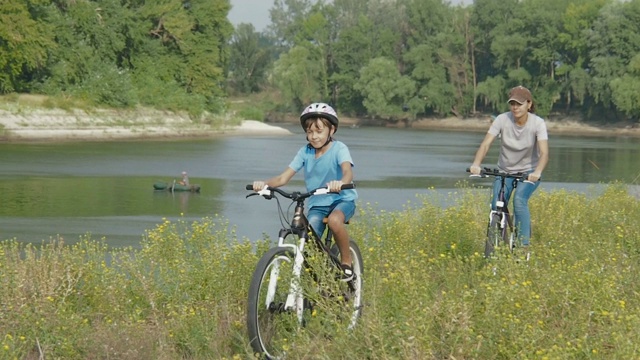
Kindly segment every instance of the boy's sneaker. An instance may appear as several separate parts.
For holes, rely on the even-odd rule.
[[[342,273],[340,277],[340,281],[347,282],[353,280],[354,276],[354,272],[352,266],[344,264],[341,264]]]

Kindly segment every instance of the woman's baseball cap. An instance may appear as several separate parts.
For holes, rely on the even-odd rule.
[[[532,95],[530,91],[526,88],[522,86],[518,86],[513,88],[512,88],[509,93],[509,98],[508,103],[512,101],[515,101],[520,104],[523,104],[528,101],[532,103]]]

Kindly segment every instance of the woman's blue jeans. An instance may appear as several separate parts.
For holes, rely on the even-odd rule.
[[[531,217],[528,205],[529,199],[540,183],[540,180],[534,183],[522,181],[519,181],[514,196],[513,206],[515,219],[515,224],[520,242],[524,246],[528,246],[530,241],[531,233]],[[491,207],[494,211],[496,208],[496,201],[498,197],[501,185],[501,177],[496,177],[494,182],[493,191],[493,195]],[[505,183],[505,204],[508,204],[513,191],[513,178],[507,176]]]

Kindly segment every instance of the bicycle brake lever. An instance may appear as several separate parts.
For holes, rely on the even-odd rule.
[[[315,190],[314,195],[318,195],[331,193],[330,192],[328,188],[320,188]]]
[[[273,198],[273,191],[268,188],[268,186],[265,186],[264,188],[257,192],[257,194],[262,196],[266,199],[269,200]]]
[[[270,200],[274,197],[273,196],[272,194],[268,194],[266,195],[262,195],[265,199]],[[260,195],[262,194],[257,193],[253,193],[245,196],[247,197],[245,198],[248,198],[252,196]]]
[[[252,196],[260,195],[264,197],[265,199],[270,200],[273,198],[273,193],[269,190],[263,189],[258,192],[254,192],[245,196],[248,198]]]

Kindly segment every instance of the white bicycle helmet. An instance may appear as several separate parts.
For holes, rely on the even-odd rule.
[[[337,131],[338,126],[339,122],[336,111],[329,105],[325,103],[313,103],[305,108],[301,114],[300,119],[301,125],[305,131],[306,129],[304,128],[306,119],[317,117],[321,117],[329,120],[331,124],[335,126]]]

